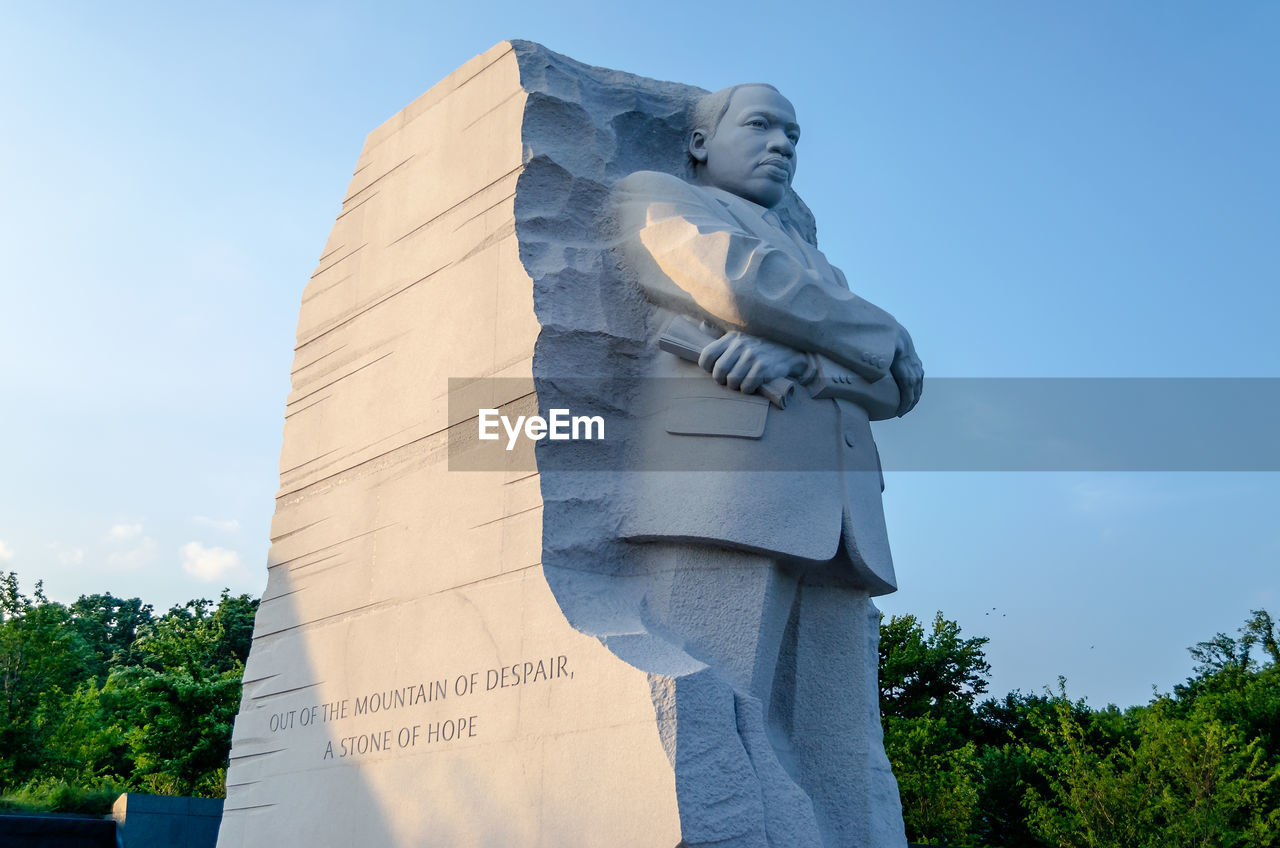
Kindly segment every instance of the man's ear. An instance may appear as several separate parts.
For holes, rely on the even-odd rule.
[[[707,136],[706,132],[700,129],[694,129],[691,134],[688,145],[689,155],[699,164],[705,164],[708,157],[707,144]]]

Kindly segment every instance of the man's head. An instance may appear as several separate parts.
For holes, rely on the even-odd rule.
[[[797,144],[800,132],[792,104],[770,85],[748,83],[705,95],[695,106],[688,148],[699,183],[723,189],[767,208],[777,206],[783,199],[795,173]]]

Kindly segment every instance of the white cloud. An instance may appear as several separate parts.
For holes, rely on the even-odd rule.
[[[216,529],[227,532],[233,532],[238,530],[240,526],[239,520],[235,519],[220,520],[204,516],[194,516],[193,520],[197,523]]]
[[[48,544],[48,549],[57,557],[58,561],[61,565],[72,566],[79,565],[84,562],[85,552],[83,548],[71,546],[58,542],[53,542]]]
[[[0,563],[4,563],[11,562],[14,557],[14,551],[2,540],[0,540]]]
[[[107,565],[112,568],[123,570],[135,570],[150,563],[155,559],[157,546],[155,541],[149,537],[143,537],[136,546],[109,554],[107,558]]]
[[[183,559],[182,567],[189,575],[206,582],[220,581],[233,577],[244,577],[246,573],[238,553],[219,547],[207,547],[198,541],[191,541],[182,546],[180,550]]]
[[[112,541],[129,541],[142,535],[143,529],[142,524],[116,524],[111,527],[107,534],[107,538]]]

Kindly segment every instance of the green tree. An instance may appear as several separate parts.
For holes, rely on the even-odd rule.
[[[1219,633],[1211,640],[1200,643],[1190,649],[1196,663],[1195,674],[1184,683],[1174,688],[1170,707],[1182,715],[1197,709],[1241,730],[1247,738],[1258,738],[1271,764],[1280,765],[1280,648],[1277,644],[1276,624],[1266,610],[1253,610],[1236,638]]]
[[[0,575],[0,779],[0,791],[25,799],[45,799],[54,805],[75,804],[87,788],[106,798],[114,788],[128,787],[166,794],[222,795],[232,723],[239,704],[241,675],[249,647],[257,602],[247,595],[233,596],[224,591],[218,602],[195,600],[173,608],[159,618],[138,599],[120,599],[108,593],[83,596],[69,607],[47,600],[38,583],[33,599],[20,593],[16,574]]]
[[[71,626],[68,608],[45,598],[41,583],[36,584],[33,600],[20,592],[16,572],[0,574],[0,787],[11,788],[35,776],[48,760],[53,724],[51,718],[58,715],[85,677],[91,654],[79,633]]]
[[[156,670],[185,669],[194,677],[242,668],[247,659],[258,601],[247,595],[232,596],[224,590],[217,604],[207,599],[193,600],[175,607],[140,630],[134,646],[141,664]]]
[[[1025,847],[1046,845],[1027,825],[1027,813],[1023,800],[1029,788],[1034,788],[1043,794],[1049,790],[1032,754],[1050,746],[1050,739],[1041,730],[1055,716],[1055,702],[1047,695],[1030,695],[1015,691],[1000,699],[986,699],[975,708],[974,730],[971,737],[979,747],[980,793],[977,816],[974,827],[980,845]],[[1086,719],[1089,711],[1080,704],[1077,715]]]
[[[82,596],[69,606],[72,623],[94,655],[90,672],[101,686],[111,667],[134,665],[140,660],[133,648],[140,632],[154,622],[153,608],[137,598],[121,599],[109,593]]]
[[[233,721],[239,705],[241,669],[195,674],[184,668],[159,671],[139,665],[113,671],[101,693],[101,701],[114,724],[120,728],[132,767],[131,782],[152,793],[220,797],[225,793],[224,780]]]
[[[133,766],[133,780],[149,792],[221,796],[234,718],[239,706],[243,668],[249,647],[257,601],[246,595],[234,596],[224,591],[217,605],[201,598],[173,608],[141,629],[133,646],[141,661],[136,665],[113,668],[100,695],[110,722],[120,728]]]
[[[1092,744],[1075,708],[1060,689],[1053,724],[1045,728],[1053,747],[1031,752],[1049,785],[1048,796],[1029,789],[1026,799],[1031,829],[1048,844],[1069,848],[1229,848],[1270,848],[1280,840],[1280,812],[1269,801],[1280,772],[1269,765],[1258,741],[1245,739],[1239,731],[1196,709],[1183,719],[1174,714],[1167,699],[1130,710],[1127,715],[1134,724],[1134,739],[1107,750]]]
[[[921,844],[974,845],[981,781],[978,747],[968,738],[973,725],[973,700],[985,690],[990,667],[983,652],[984,638],[962,638],[959,625],[937,613],[929,633],[913,615],[895,616],[880,624],[880,702],[887,753],[898,781],[908,839]]]
[[[947,719],[955,729],[967,729],[975,698],[985,692],[990,671],[983,649],[988,640],[984,637],[962,638],[959,625],[937,612],[928,634],[914,615],[892,616],[888,622],[881,621],[879,652],[880,676],[880,707],[882,716],[906,717],[927,716]]]
[[[52,711],[43,712],[39,717],[39,724],[47,730],[44,761],[37,775],[39,779],[60,781],[83,787],[95,786],[104,781],[123,784],[134,769],[123,731],[103,707],[98,681],[92,678],[81,684]]]
[[[976,845],[974,830],[979,811],[981,773],[977,747],[971,742],[957,742],[956,734],[943,718],[918,717],[890,717],[885,720],[885,747],[897,779],[907,834],[913,843],[964,846]]]

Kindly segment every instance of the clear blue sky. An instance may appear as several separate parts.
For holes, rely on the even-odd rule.
[[[861,294],[893,311],[913,332],[930,377],[1280,376],[1280,351],[1273,330],[1280,307],[1280,5],[1269,2],[974,2],[612,3],[314,4],[4,3],[0,8],[0,165],[5,193],[0,225],[0,565],[64,601],[95,590],[140,596],[160,607],[220,590],[261,591],[298,301],[326,238],[366,134],[467,59],[506,37],[529,38],[585,62],[715,88],[742,81],[771,80],[793,100],[804,129],[796,186],[817,214],[823,248]],[[969,634],[989,636],[994,691],[1037,690],[1065,674],[1070,692],[1096,703],[1138,703],[1190,673],[1187,645],[1239,626],[1252,607],[1280,611],[1280,475],[1261,473],[897,473],[889,474],[886,505],[902,589],[881,604],[887,612],[947,613]]]

